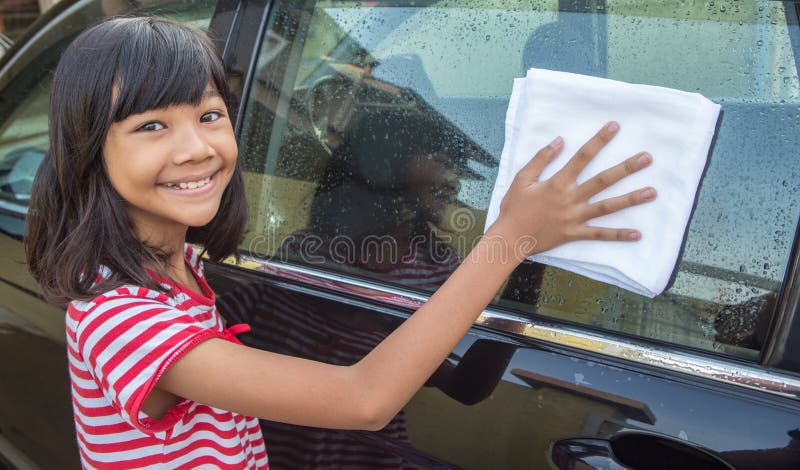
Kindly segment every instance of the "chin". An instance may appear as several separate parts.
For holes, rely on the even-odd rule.
[[[206,214],[200,214],[193,216],[187,217],[182,221],[186,226],[191,227],[202,227],[209,224],[213,220],[216,215],[216,213],[210,215]]]
[[[182,222],[189,227],[201,227],[210,223],[219,212],[219,204],[214,204],[213,207],[195,207],[194,210],[186,211],[182,216]]]

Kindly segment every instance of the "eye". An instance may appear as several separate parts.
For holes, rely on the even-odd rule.
[[[162,123],[154,121],[146,123],[138,128],[137,131],[145,131],[149,132],[161,130],[165,128],[165,127]]]
[[[222,113],[216,111],[212,111],[210,112],[204,113],[201,117],[200,121],[203,122],[212,122],[217,120],[221,118],[222,117]]]

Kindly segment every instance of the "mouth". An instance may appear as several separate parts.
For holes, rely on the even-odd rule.
[[[191,176],[185,179],[158,184],[162,187],[172,192],[184,194],[190,194],[201,193],[210,188],[213,187],[217,179],[218,171],[206,176]]]
[[[163,186],[173,189],[194,189],[202,187],[209,183],[213,175],[202,179],[194,181],[184,181],[173,183],[164,183]]]
[[[458,193],[450,189],[440,188],[433,188],[430,193],[433,199],[440,203],[449,203],[455,200]]]

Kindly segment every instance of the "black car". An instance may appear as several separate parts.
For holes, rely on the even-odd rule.
[[[336,1],[200,0],[62,0],[30,29],[0,61],[0,468],[78,468],[69,392],[63,311],[45,304],[24,263],[22,239],[33,176],[46,151],[49,84],[61,51],[80,31],[104,17],[122,14],[160,14],[206,29],[221,50],[238,104],[235,114],[250,211],[249,230],[239,259],[206,266],[223,317],[253,326],[241,339],[256,347],[337,364],[353,364],[419,307],[455,268],[481,235],[504,138],[504,121],[513,79],[533,66],[699,92],[722,105],[722,114],[677,266],[666,292],[652,299],[545,265],[525,262],[513,273],[463,341],[398,416],[381,432],[334,431],[262,422],[272,468],[800,469],[800,157],[800,3],[791,1],[593,0]]]

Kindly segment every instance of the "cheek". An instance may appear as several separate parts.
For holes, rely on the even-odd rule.
[[[124,168],[123,161],[118,154],[114,145],[103,145],[102,152],[102,160],[105,173],[111,185],[120,195],[124,195],[126,190],[125,180],[122,176],[126,174],[126,168]]]
[[[236,167],[238,156],[238,146],[232,131],[227,135],[220,135],[214,146],[224,162],[226,178],[226,186],[229,181]]]
[[[135,152],[117,152],[111,147],[108,152],[104,147],[103,160],[106,174],[113,188],[125,199],[129,201],[142,193],[143,188],[154,186],[158,172],[157,166],[145,158],[138,158]]]
[[[238,159],[238,146],[235,139],[232,138],[230,143],[229,146],[229,150],[228,152],[230,156],[229,155],[230,164],[234,167]]]
[[[416,167],[412,167],[412,170],[409,174],[409,183],[417,185],[421,188],[440,185],[443,179],[443,171],[442,166],[434,163],[426,162]]]
[[[232,128],[229,128],[229,130],[221,135],[220,138],[219,148],[223,158],[231,164],[235,164],[238,157],[238,145],[234,134]]]

